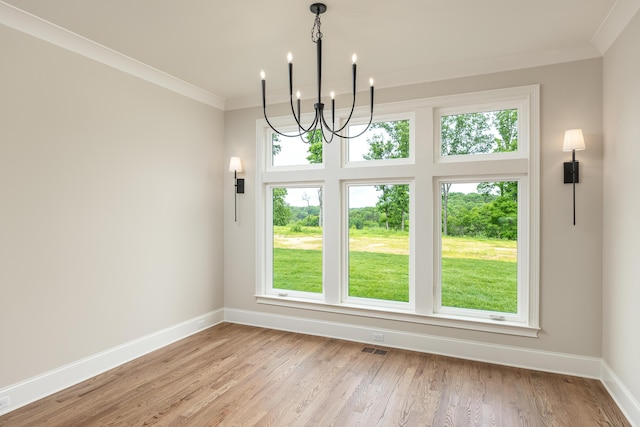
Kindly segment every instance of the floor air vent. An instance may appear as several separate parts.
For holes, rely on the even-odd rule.
[[[367,347],[363,348],[362,352],[374,354],[379,355],[386,355],[387,351],[385,350],[377,349],[370,347]]]

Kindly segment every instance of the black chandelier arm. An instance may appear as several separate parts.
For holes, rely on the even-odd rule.
[[[327,124],[325,122],[325,125],[321,124],[320,129],[322,137],[325,142],[325,143],[330,144],[333,140],[335,136],[341,137],[338,135],[332,130],[328,126],[324,126]],[[324,131],[326,128],[327,132],[331,135],[329,139],[328,140]],[[324,118],[322,118],[322,122],[324,122]]]
[[[351,139],[356,138],[364,134],[368,129],[372,122],[373,117],[373,113],[374,89],[373,84],[370,88],[370,118],[368,124],[362,132],[356,135],[352,136],[346,136],[340,135],[349,124],[352,117],[355,109],[356,99],[356,85],[354,80],[353,86],[354,94],[353,92],[352,105],[349,114],[343,126],[338,129],[332,129],[331,132],[344,139]],[[355,77],[355,66],[354,68],[354,79]]]
[[[307,128],[304,127],[301,122],[300,99],[297,99],[297,115],[293,102],[293,68],[292,57],[290,53],[288,56],[289,63],[288,64],[289,83],[290,105],[292,114],[300,132],[307,133],[313,129],[317,121],[315,121]],[[296,136],[301,136],[300,134]]]
[[[348,116],[342,127],[334,131],[335,133],[339,133],[343,131],[348,125],[353,115],[355,107],[356,101],[356,97],[355,92],[353,95],[352,104],[349,115]],[[344,136],[341,138],[349,138]],[[355,87],[355,82],[354,84],[354,89]]]
[[[368,124],[363,131],[356,135],[343,137],[344,138],[349,139],[356,138],[364,134],[369,128],[371,124],[373,119],[374,99],[374,89],[373,82],[371,79],[370,94],[370,118]],[[352,110],[343,128],[348,124],[351,118],[353,111],[353,105]],[[354,96],[354,106],[355,104],[355,94]]]
[[[319,123],[317,112],[316,111],[316,116],[315,116],[313,121],[309,128],[305,129],[306,128],[299,127],[299,129],[300,133],[296,136],[299,136],[301,140],[305,143],[310,143],[310,138],[305,139],[303,135],[308,135],[312,132],[316,131]]]
[[[294,137],[303,136],[306,132],[303,131],[298,134],[290,135],[291,134],[286,134],[280,131],[275,127],[272,125],[267,116],[266,112],[266,108],[263,108],[263,113],[265,120],[271,129],[276,133],[281,136],[286,137]]]
[[[333,136],[341,136],[337,133],[340,131],[336,131],[334,127],[335,126],[329,126],[325,119],[324,114],[321,114],[321,124],[323,127],[325,129],[332,135],[331,140],[333,139]]]
[[[322,116],[322,120],[329,131],[333,134],[341,138],[346,139],[352,139],[357,138],[363,135],[369,128],[372,123],[373,119],[373,104],[371,105],[370,112],[370,117],[368,123],[361,133],[352,136],[350,135],[341,135],[340,133],[344,131],[344,130],[349,124],[353,114],[355,107],[355,96],[354,98],[350,113],[343,126],[336,130],[329,128]],[[373,87],[372,89],[372,100],[373,98]]]
[[[331,132],[330,133],[331,136],[330,139],[327,139],[324,133],[324,132],[322,133],[323,139],[327,144],[331,144],[333,140],[336,135],[335,133]]]
[[[293,103],[293,98],[290,94],[290,103],[292,114],[300,132],[306,133],[310,132],[315,126],[317,122],[317,112],[316,117],[310,126],[307,128],[304,127],[301,122],[300,103],[299,98],[297,103],[298,109],[297,114],[296,114]]]
[[[361,136],[367,132],[372,123],[373,117],[373,112],[371,112],[370,118],[368,123],[363,130],[363,131],[356,135],[351,136],[351,135],[346,136],[342,136],[342,138],[347,139],[352,139],[357,138]]]
[[[373,104],[371,104],[369,122],[362,132],[356,135],[342,135],[340,134],[349,124],[355,109],[355,96],[354,96],[349,116],[346,120],[344,125],[338,129],[336,129],[327,123],[323,113],[323,109],[316,109],[315,118],[309,127],[304,127],[301,123],[298,116],[295,112],[293,105],[293,100],[290,96],[290,102],[292,113],[298,127],[298,133],[293,135],[284,133],[278,130],[269,120],[266,111],[266,105],[263,101],[263,114],[267,123],[272,130],[283,137],[302,137],[306,134],[316,130],[319,123],[323,135],[323,139],[328,143],[332,142],[334,135],[344,139],[352,139],[362,136],[369,128],[373,120]],[[331,139],[327,139],[324,135],[323,127],[331,134]],[[373,86],[371,89],[371,98],[373,102]]]

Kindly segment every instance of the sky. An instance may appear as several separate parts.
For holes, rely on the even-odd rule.
[[[380,192],[376,191],[375,186],[369,185],[359,185],[355,186],[350,186],[349,193],[349,208],[371,207],[376,205]],[[292,206],[307,206],[307,197],[310,198],[308,202],[309,206],[319,206],[318,191],[318,187],[294,188],[288,186],[285,201]]]

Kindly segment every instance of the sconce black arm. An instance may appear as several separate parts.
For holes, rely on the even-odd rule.
[[[572,152],[572,162],[564,162],[564,183],[569,183],[573,184],[573,225],[576,226],[576,195],[575,186],[579,181],[579,163],[575,159],[575,148]]]
[[[235,191],[234,198],[234,219],[236,223],[237,221],[237,194],[244,194],[245,190],[244,189],[244,178],[237,178],[237,171],[234,170]]]

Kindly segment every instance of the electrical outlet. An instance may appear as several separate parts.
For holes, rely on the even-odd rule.
[[[9,396],[5,396],[1,398],[0,399],[0,410],[7,408],[10,404],[10,398]]]
[[[373,340],[376,341],[384,341],[384,335],[381,333],[373,333]]]

